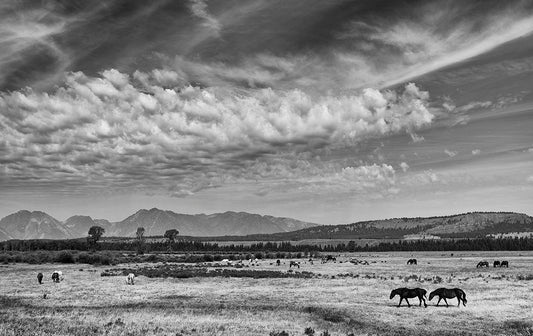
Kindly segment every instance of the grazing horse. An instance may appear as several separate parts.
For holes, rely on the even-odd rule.
[[[497,260],[493,262],[493,266],[494,268],[497,267],[501,267],[500,262],[501,261],[497,261]]]
[[[408,298],[413,298],[418,297],[419,299],[419,306],[421,306],[423,301],[424,307],[428,307],[427,306],[425,298],[427,292],[425,289],[419,288],[398,288],[393,290],[392,290],[390,295],[390,299],[392,299],[397,295],[401,296],[400,297],[400,301],[398,305],[399,308],[400,306],[402,301],[404,298],[410,308],[410,306],[411,306],[408,300]]]
[[[509,265],[508,261],[501,261],[500,266],[501,267],[507,267],[508,269]]]
[[[336,262],[336,257],[335,257],[331,255],[328,255],[322,258],[322,263],[327,263],[328,261],[332,261]]]
[[[439,288],[439,289],[432,291],[429,296],[429,300],[431,301],[434,296],[438,296],[439,298],[437,305],[438,306],[442,298],[448,307],[449,306],[447,300],[445,299],[449,298],[452,298],[457,297],[458,301],[458,306],[459,308],[461,301],[463,304],[463,306],[466,306],[467,301],[465,292],[462,290],[458,288],[449,289],[445,288]]]
[[[135,276],[134,273],[129,273],[127,277],[127,284],[130,285],[134,285],[134,280]]]
[[[53,282],[58,283],[60,282],[60,272],[58,271],[54,271],[52,275],[52,278]]]
[[[39,284],[42,284],[43,277],[43,273],[38,273],[37,277]]]
[[[293,266],[300,268],[300,263],[295,261],[290,261],[289,269],[290,268]]]
[[[417,260],[415,259],[410,259],[407,261],[407,265],[413,265],[411,264],[416,265],[417,265]]]
[[[486,261],[481,261],[477,264],[476,268],[485,267],[489,267],[489,263]]]
[[[281,262],[280,259],[277,259],[276,264],[278,266],[280,266]]]

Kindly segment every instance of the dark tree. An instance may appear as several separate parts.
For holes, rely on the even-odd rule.
[[[87,241],[88,245],[93,251],[95,250],[97,245],[96,245],[98,241],[105,232],[105,229],[99,226],[93,226],[89,229],[88,234]]]
[[[137,248],[137,253],[139,254],[143,254],[144,252],[144,235],[145,231],[144,227],[139,227],[136,232]]]
[[[175,241],[176,238],[179,233],[180,232],[176,229],[170,229],[165,232],[164,237],[168,239],[168,250],[171,250],[172,246],[172,245]]]

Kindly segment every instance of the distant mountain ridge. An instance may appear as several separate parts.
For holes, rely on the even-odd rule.
[[[357,222],[349,224],[333,225],[323,225],[285,233],[277,233],[266,235],[250,235],[245,238],[238,237],[242,240],[261,240],[282,241],[312,239],[354,239],[363,238],[386,239],[402,239],[413,236],[439,238],[472,238],[516,232],[533,232],[533,217],[521,213],[503,212],[473,212],[462,214],[436,217],[398,218]]]
[[[40,211],[34,211],[22,210],[7,216],[0,220],[0,240],[17,239],[62,239],[86,237],[90,226],[99,225],[105,229],[105,236],[114,236],[133,237],[138,227],[145,227],[145,236],[162,235],[169,229],[178,229],[181,235],[198,236],[248,235],[253,234],[266,234],[291,231],[319,225],[288,218],[265,216],[243,212],[227,212],[208,215],[202,214],[193,215],[181,214],[166,210],[153,209],[142,209],[122,221],[113,223],[103,219],[94,219],[89,216],[75,215],[62,222]]]

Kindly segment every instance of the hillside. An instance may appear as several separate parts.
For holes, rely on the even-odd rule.
[[[283,240],[320,239],[349,239],[368,238],[381,239],[385,238],[392,239],[402,239],[409,235],[428,236],[435,236],[443,238],[468,238],[483,237],[488,235],[501,234],[513,232],[533,232],[533,217],[518,213],[494,212],[476,212],[449,216],[421,218],[400,218],[368,221],[339,225],[325,225],[284,233],[278,233],[267,235],[252,235],[245,237],[232,237],[236,239],[257,240],[261,241],[268,240],[278,241]]]

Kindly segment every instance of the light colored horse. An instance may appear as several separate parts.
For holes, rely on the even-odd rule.
[[[134,285],[134,280],[135,276],[134,273],[129,273],[127,277],[127,284],[130,285]]]

